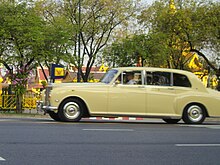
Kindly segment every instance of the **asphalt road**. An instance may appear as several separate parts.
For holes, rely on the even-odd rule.
[[[181,164],[186,165],[220,165],[220,122],[206,123],[202,125],[190,125],[180,124],[174,125],[170,124],[166,124],[161,121],[121,122],[110,121],[106,122],[92,120],[84,120],[78,123],[61,123],[55,122],[49,119],[28,119],[0,118],[0,165],[89,165],[177,165]]]

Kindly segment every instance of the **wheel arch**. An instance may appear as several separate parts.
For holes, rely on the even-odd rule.
[[[186,104],[183,109],[182,111],[182,115],[183,117],[184,110],[189,106],[193,105],[197,105],[201,107],[205,112],[206,114],[205,113],[206,117],[209,117],[209,114],[205,105],[201,103],[197,102],[191,102],[187,104]]]
[[[60,108],[60,107],[64,101],[68,100],[69,99],[76,99],[80,101],[82,103],[83,107],[83,117],[90,117],[90,113],[87,105],[85,101],[81,98],[77,96],[70,96],[68,97],[67,97],[61,101],[58,107],[58,111]]]

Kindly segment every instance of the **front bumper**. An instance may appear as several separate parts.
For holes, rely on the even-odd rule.
[[[56,107],[44,105],[44,102],[42,101],[37,101],[37,107],[36,105],[37,111],[44,111],[46,113],[49,111],[55,111],[59,108]]]

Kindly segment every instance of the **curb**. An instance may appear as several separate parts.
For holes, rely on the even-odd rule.
[[[162,120],[159,118],[150,118],[134,117],[90,117],[86,118],[82,118],[84,119],[95,120],[102,121],[100,120],[107,121],[143,121],[147,120],[146,121],[150,120],[155,121]],[[27,111],[26,112],[21,114],[11,113],[12,114],[5,113],[1,113],[0,111],[0,118],[46,118],[51,119],[49,115],[45,115],[42,113],[31,113]],[[206,118],[204,122],[211,123],[220,123],[220,118]]]

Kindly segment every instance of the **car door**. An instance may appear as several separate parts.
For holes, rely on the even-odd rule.
[[[152,116],[170,116],[175,115],[175,100],[176,94],[174,89],[172,86],[172,75],[170,72],[166,72],[155,71],[151,72],[146,72],[146,84],[147,102],[147,106],[146,104],[147,110],[147,115]]]
[[[128,74],[128,72],[124,72],[120,75],[118,79],[120,79],[120,83],[116,83],[112,85],[109,89],[108,104],[108,112],[109,114],[118,115],[129,115],[133,116],[144,115],[146,114],[146,91],[143,82],[143,78],[142,71],[137,71],[134,73],[137,77],[140,76],[134,80],[138,83],[134,84],[126,84],[126,74]]]

